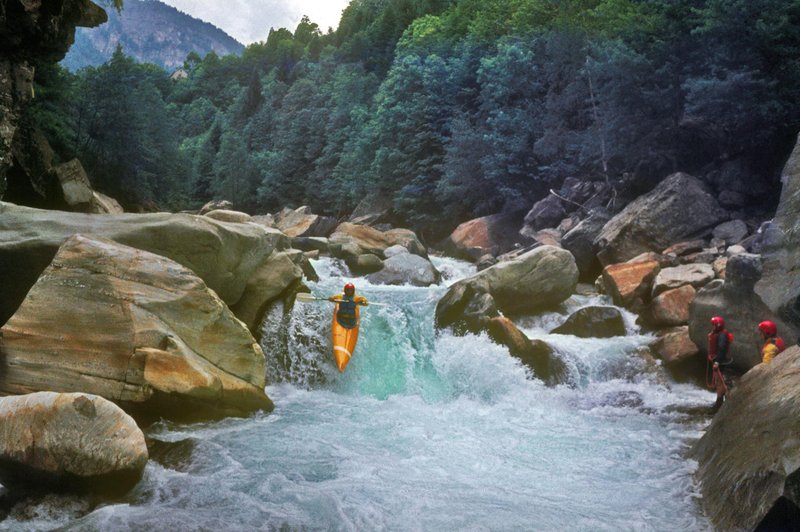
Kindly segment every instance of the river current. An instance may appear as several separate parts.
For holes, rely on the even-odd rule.
[[[285,319],[278,311],[266,319],[264,348],[269,360],[267,393],[277,405],[273,413],[199,424],[158,423],[147,430],[147,436],[190,449],[166,461],[151,460],[139,485],[122,500],[99,504],[65,496],[52,496],[18,505],[0,525],[0,530],[33,530],[63,527],[69,530],[559,530],[705,530],[711,527],[701,513],[692,476],[696,465],[684,456],[707,420],[687,412],[712,404],[714,396],[692,385],[671,383],[657,363],[640,351],[653,339],[639,332],[632,315],[626,313],[628,335],[609,339],[585,339],[547,333],[580,306],[609,303],[600,296],[574,296],[557,310],[519,322],[529,337],[545,339],[555,347],[569,368],[570,383],[548,388],[515,359],[485,336],[434,334],[433,311],[448,284],[473,272],[470,265],[449,259],[433,259],[447,279],[440,286],[429,288],[375,286],[357,279],[359,293],[386,306],[363,309],[360,341],[346,372],[340,375],[333,364],[329,339],[331,309],[329,303],[298,303]],[[339,293],[347,274],[340,262],[327,259],[313,262],[322,280],[309,284],[316,295]]]

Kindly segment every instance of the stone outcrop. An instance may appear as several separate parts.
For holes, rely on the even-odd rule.
[[[260,339],[262,322],[270,304],[302,280],[303,276],[302,268],[296,263],[295,257],[289,252],[276,252],[269,257],[249,278],[243,295],[231,309],[237,318],[245,324],[256,339]]]
[[[487,254],[495,256],[505,253],[517,247],[528,245],[532,243],[532,239],[519,234],[519,229],[522,224],[525,213],[516,211],[507,213],[499,213],[470,220],[459,225],[439,247],[449,255],[466,260],[475,261]]]
[[[105,492],[111,485],[115,491],[126,491],[139,481],[148,459],[148,452],[143,434],[132,418],[114,404],[101,397],[79,393],[67,394],[42,392],[33,394],[0,398],[0,483],[8,487],[33,487],[40,489],[50,484],[72,490],[92,489]]]
[[[582,308],[570,315],[565,323],[554,329],[551,333],[558,334],[567,334],[585,338],[606,338],[626,335],[626,327],[621,313],[617,308],[608,306],[592,306]]]
[[[427,250],[413,231],[406,229],[393,229],[386,231],[381,231],[373,227],[346,222],[339,225],[329,239],[329,250],[332,255],[342,258],[369,253],[375,254],[381,258],[385,258],[384,252],[387,248],[397,245],[405,247],[409,252],[427,258]]]
[[[453,285],[439,302],[436,309],[436,324],[438,328],[452,327],[469,330],[483,330],[487,319],[498,316],[498,310],[506,314],[530,314],[561,303],[572,295],[577,284],[578,272],[574,259],[570,253],[563,249],[550,246],[541,246],[513,260],[499,263]]]
[[[646,251],[660,251],[675,242],[706,236],[719,224],[729,218],[728,212],[720,206],[700,180],[685,173],[676,173],[665,179],[651,192],[635,200],[607,223],[595,241],[599,249],[598,257],[604,265],[624,262]]]
[[[219,209],[215,210],[212,210],[204,214],[206,217],[223,222],[234,223],[246,223],[252,221],[252,217],[248,214],[242,212],[230,210]]]
[[[89,0],[65,0],[54,3],[50,2],[14,0],[0,0],[0,199],[6,194],[8,173],[12,166],[20,164],[12,154],[13,147],[35,144],[38,133],[34,128],[24,126],[24,112],[33,95],[34,65],[38,61],[57,62],[63,58],[69,46],[73,43],[76,26],[94,27],[108,20],[105,11]],[[40,183],[14,183],[20,188],[25,187],[34,191]],[[18,172],[20,181],[26,177],[25,170]]]
[[[725,280],[714,280],[698,292],[690,307],[689,325],[691,338],[703,353],[707,353],[707,335],[710,330],[710,318],[719,315],[725,319],[727,329],[734,334],[735,338],[730,350],[733,357],[733,366],[743,373],[761,362],[760,348],[762,344],[757,328],[758,323],[764,320],[776,321],[780,334],[788,345],[794,344],[797,338],[794,330],[769,309],[753,289],[761,274],[761,264],[758,255],[740,254],[732,257],[728,260]]]
[[[368,280],[374,284],[402,285],[407,284],[414,286],[430,286],[438,283],[441,277],[440,273],[428,259],[409,253],[403,253],[391,257],[385,260],[381,270],[367,276]]]
[[[336,219],[329,217],[317,215],[312,213],[309,207],[303,206],[294,210],[288,209],[284,209],[274,216],[274,220],[275,226],[289,237],[326,237],[330,235],[336,227],[337,223]]]
[[[103,239],[75,235],[67,240],[10,320],[0,330],[0,394],[22,394],[40,391],[92,393],[139,411],[168,417],[238,415],[261,409],[270,410],[273,404],[265,394],[265,361],[263,353],[246,327],[193,272],[166,258]]]
[[[785,167],[782,174],[783,187],[780,202],[773,223],[768,225],[762,236],[761,246],[763,257],[763,276],[756,286],[755,290],[771,310],[779,314],[796,327],[800,328],[800,142],[798,142]]]
[[[691,456],[699,465],[696,475],[699,481],[703,507],[716,528],[720,530],[753,530],[763,523],[770,530],[795,530],[799,523],[782,521],[775,510],[786,504],[794,508],[795,516],[800,510],[800,414],[800,347],[791,347],[767,365],[760,365],[747,373],[737,384],[721,409],[714,417],[704,436],[692,447]]]
[[[219,222],[203,216],[164,213],[109,215],[101,216],[34,209],[0,202],[0,280],[0,324],[4,323],[19,306],[27,293],[50,262],[63,242],[76,233],[97,235],[127,245],[170,258],[193,271],[230,306],[239,301],[251,276],[274,251],[288,247],[288,238],[278,231],[253,224],[232,224]]]

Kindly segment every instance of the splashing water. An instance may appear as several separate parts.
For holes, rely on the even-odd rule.
[[[72,514],[31,520],[12,516],[0,524],[5,529],[67,525],[67,529],[111,530],[156,529],[195,530],[291,529],[364,530],[694,530],[711,528],[699,510],[692,476],[695,465],[683,457],[687,448],[699,435],[703,421],[684,412],[710,403],[714,396],[689,385],[670,385],[656,362],[638,352],[652,339],[640,333],[627,313],[628,336],[606,339],[585,339],[547,333],[580,306],[608,302],[599,297],[574,296],[558,311],[521,321],[521,327],[530,337],[545,339],[555,347],[571,371],[571,384],[547,388],[515,359],[485,336],[434,334],[433,309],[449,284],[471,273],[471,266],[450,259],[433,259],[446,276],[441,286],[426,288],[376,286],[358,279],[358,293],[389,306],[363,309],[360,341],[346,372],[340,375],[333,365],[329,337],[331,307],[328,303],[298,304],[286,315],[278,310],[266,320],[264,348],[269,360],[269,394],[276,404],[274,413],[193,425],[161,423],[149,429],[150,436],[166,441],[191,440],[195,445],[187,465],[174,469],[150,461],[141,484],[123,501],[105,505],[76,520]],[[338,261],[325,259],[314,263],[322,280],[311,287],[316,295],[339,293],[347,271]]]

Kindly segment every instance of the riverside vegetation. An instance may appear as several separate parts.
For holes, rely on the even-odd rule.
[[[285,434],[309,421],[324,394],[339,390],[336,398],[361,411],[363,394],[376,398],[391,418],[398,393],[434,419],[445,410],[447,431],[464,405],[491,406],[502,426],[509,411],[549,422],[536,403],[543,401],[570,419],[593,422],[581,409],[621,409],[632,432],[653,430],[665,448],[648,451],[611,425],[592,428],[599,441],[578,439],[576,461],[624,446],[640,467],[670,472],[681,453],[696,460],[702,510],[715,527],[796,526],[800,447],[785,435],[799,431],[797,371],[800,349],[792,347],[766,367],[755,357],[756,322],[770,317],[792,345],[800,327],[798,84],[800,9],[787,2],[574,0],[350,2],[337,30],[324,34],[306,17],[293,32],[281,28],[237,57],[187,56],[188,79],[174,81],[159,67],[135,62],[119,47],[107,64],[70,73],[53,64],[66,53],[75,25],[102,25],[106,14],[91,2],[64,0],[58,13],[0,0],[0,198],[0,396],[0,454],[0,479],[12,493],[0,492],[0,518],[29,488],[97,493],[112,483],[121,492],[154,482],[147,456],[170,468],[185,468],[194,443],[146,441],[140,428],[159,418],[181,421],[243,415],[246,433],[263,424],[274,431],[273,394],[306,414],[288,417]],[[397,298],[399,307],[367,319],[363,351],[347,375],[331,384],[316,315],[295,308],[295,293],[321,287],[330,292],[342,276],[365,276],[363,284]],[[703,396],[696,387],[675,383],[701,371],[708,318],[722,313],[733,327],[735,366],[744,376],[701,439],[684,433],[704,422],[688,399],[654,406],[648,394]],[[692,464],[683,460],[663,509],[650,490],[639,493],[633,514],[582,509],[609,524],[640,518],[664,525],[687,508]],[[513,457],[521,472],[552,477],[562,464],[553,462],[543,471],[527,461],[539,447]],[[328,464],[314,472],[298,465],[315,484],[354,478]],[[459,497],[452,493],[453,513],[402,515],[421,528],[456,516]],[[343,513],[315,521],[325,504],[311,504],[310,513],[294,516],[300,526],[337,523]],[[529,497],[503,518],[511,528],[531,523]],[[349,434],[371,447],[373,415],[352,426]],[[521,418],[512,425],[514,448],[534,430]],[[545,507],[533,513],[551,526],[563,525],[564,516]],[[264,512],[243,508],[235,522],[263,524]],[[368,523],[373,517],[369,499],[347,511]],[[281,434],[266,432],[279,446],[262,449],[288,460]],[[702,525],[702,512],[692,511],[680,526]],[[437,250],[475,263],[471,265],[431,256]],[[471,434],[486,430],[482,416],[472,416]],[[133,512],[154,503],[140,491]],[[492,375],[490,379],[475,369],[483,355]],[[300,398],[290,388],[297,383],[310,387]],[[88,526],[104,518],[89,507]],[[509,385],[526,404],[507,400]],[[607,475],[611,484],[640,479]],[[148,516],[120,517],[141,526]],[[275,485],[295,482],[292,469]],[[558,424],[543,429],[558,441]],[[283,496],[270,490],[269,505]],[[128,211],[191,211],[124,214]]]

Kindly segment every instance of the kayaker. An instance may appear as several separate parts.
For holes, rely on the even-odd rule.
[[[733,335],[725,329],[724,319],[720,316],[715,316],[710,319],[712,329],[708,336],[708,362],[711,366],[711,378],[707,378],[709,386],[717,392],[717,399],[712,409],[715,413],[722,405],[726,396],[732,385],[732,376],[731,366],[732,358],[729,353],[730,347],[733,340]]]
[[[767,364],[771,362],[774,358],[776,356],[785,349],[785,344],[782,338],[778,337],[778,333],[776,324],[768,319],[760,323],[758,327],[759,332],[764,342],[761,352],[762,356],[762,363]]]
[[[344,287],[344,293],[329,297],[329,301],[338,303],[337,322],[343,327],[350,329],[357,327],[356,309],[357,305],[362,305],[367,306],[368,302],[366,298],[355,295],[355,288],[354,284],[348,282]]]

